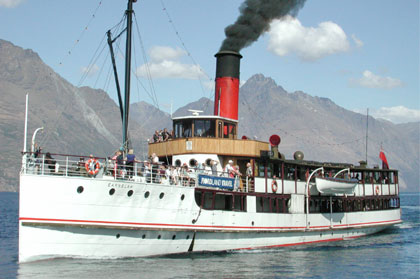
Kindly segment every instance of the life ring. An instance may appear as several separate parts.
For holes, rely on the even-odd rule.
[[[375,191],[376,195],[379,195],[380,190],[378,185],[375,187]]]
[[[90,159],[85,163],[85,167],[88,174],[93,176],[97,174],[98,174],[99,171],[101,167],[99,162],[95,159]],[[90,167],[92,166],[93,168]]]
[[[277,181],[274,179],[273,178],[271,185],[273,194],[274,193],[276,193],[278,189]]]

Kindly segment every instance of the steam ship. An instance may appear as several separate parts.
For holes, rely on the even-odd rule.
[[[49,157],[42,153],[35,159],[32,151],[24,150],[20,178],[19,233],[19,261],[23,262],[60,257],[103,258],[142,257],[193,252],[256,249],[352,239],[374,233],[401,222],[398,176],[398,170],[370,168],[363,164],[358,165],[310,161],[304,160],[302,152],[296,152],[293,159],[287,159],[279,152],[280,136],[274,135],[266,142],[237,137],[240,60],[243,56],[233,51],[220,51],[215,55],[217,59],[215,89],[214,115],[193,115],[173,118],[174,139],[149,144],[149,156],[155,153],[160,162],[150,165],[136,162],[131,166],[118,165],[104,158],[85,157],[86,163],[80,163],[79,156],[54,154],[56,161],[53,166]],[[128,70],[126,74],[125,104],[123,112],[123,143],[127,141],[127,127],[130,79]],[[166,175],[160,169],[161,164],[176,168],[195,167],[197,163],[206,165],[205,169]],[[133,0],[129,0],[127,10],[127,50],[130,51],[131,19]],[[234,173],[226,173],[223,167],[232,163],[240,168]],[[130,53],[126,53],[126,63],[130,70]],[[211,171],[211,162],[219,162]],[[124,145],[124,154],[128,153],[128,147]],[[123,170],[131,169],[131,175]]]

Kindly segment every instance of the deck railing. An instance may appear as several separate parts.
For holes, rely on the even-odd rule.
[[[159,163],[141,162],[134,162],[131,164],[119,164],[114,160],[107,158],[102,158],[87,156],[79,156],[60,154],[51,154],[51,159],[45,154],[39,154],[36,158],[33,153],[27,152],[24,156],[21,172],[26,174],[59,176],[74,177],[83,177],[103,179],[107,180],[130,181],[160,184],[177,185],[192,187],[198,186],[198,178],[199,174],[207,175],[213,177],[228,177],[228,174],[224,172],[212,172],[211,170],[170,166]],[[240,191],[244,192],[251,188],[251,180],[236,175],[235,182],[234,191]]]

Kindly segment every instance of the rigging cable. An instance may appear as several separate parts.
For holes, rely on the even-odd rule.
[[[161,5],[164,12],[168,19],[168,21],[172,27],[174,31],[176,36],[180,42],[183,48],[193,63],[202,74],[207,77],[208,81],[214,84],[214,79],[211,78],[200,66],[196,61],[191,53],[187,47],[179,32],[174,23],[171,16],[169,14],[168,10],[165,5],[163,1],[164,0],[160,0]],[[214,98],[214,90],[210,89],[210,94],[208,94],[208,100],[206,101],[205,108],[206,110],[211,100],[212,99]],[[199,73],[197,73],[197,78],[199,82],[204,97],[206,97],[205,91],[201,77]]]
[[[101,6],[102,2],[103,1],[99,1],[99,2],[86,26],[84,28],[81,32],[79,36],[76,40],[73,45],[67,53],[65,57],[60,62],[59,60],[59,65],[62,65],[63,63],[62,61],[72,54],[73,51],[83,37],[85,33],[88,29],[93,20],[95,19],[97,11],[98,11]]]
[[[159,104],[157,98],[155,89],[152,77],[150,70],[149,64],[144,46],[140,32],[140,31],[136,15],[134,12],[134,17],[137,30],[138,37],[140,44],[144,61],[146,68],[146,72],[149,83],[150,88],[152,96],[154,97],[154,100],[155,104],[159,110]],[[135,76],[137,77],[137,73]]]

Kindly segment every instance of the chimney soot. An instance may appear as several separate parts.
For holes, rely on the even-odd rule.
[[[240,64],[240,60],[242,57],[239,53],[232,51],[220,51],[215,56],[217,59],[216,70],[215,93],[214,114],[223,117],[231,119],[238,120],[238,109],[239,87]]]

